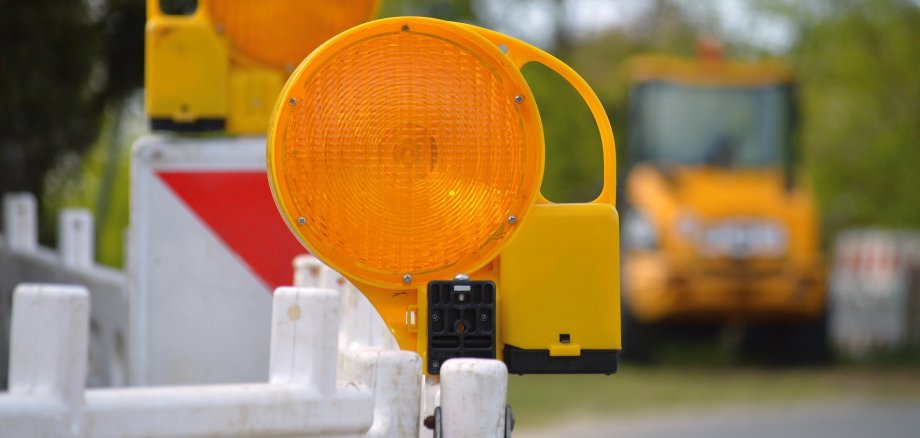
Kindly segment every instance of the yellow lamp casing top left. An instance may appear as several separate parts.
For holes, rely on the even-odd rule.
[[[378,0],[263,0],[257,3],[244,0],[200,0],[196,10],[191,15],[172,15],[164,13],[159,0],[147,0],[147,19],[145,45],[145,105],[152,129],[185,132],[219,131],[234,134],[260,134],[266,131],[274,103],[287,78],[297,64],[322,42],[344,30],[373,18],[378,8]]]

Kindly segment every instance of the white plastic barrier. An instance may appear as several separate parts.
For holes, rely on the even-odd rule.
[[[345,353],[339,382],[335,380],[339,294],[328,288],[277,288],[273,298],[269,383],[252,384],[123,388],[85,390],[90,307],[88,290],[80,286],[25,284],[16,288],[13,311],[10,366],[10,393],[0,395],[0,429],[4,437],[58,436],[75,437],[318,436],[412,437],[429,435],[419,428],[421,387],[421,360],[415,353],[369,347],[353,347]],[[459,359],[447,362],[442,373],[445,393],[438,429],[453,437],[506,437],[504,418],[507,372],[503,363],[493,360]]]
[[[84,390],[89,320],[89,292],[81,286],[23,285],[16,290],[12,332],[9,394],[0,396],[0,429],[4,436],[91,436],[144,437],[353,435],[372,436],[414,436],[418,412],[410,408],[419,398],[410,388],[417,388],[421,364],[416,354],[400,352],[371,352],[355,354],[354,363],[363,372],[352,374],[354,380],[336,386],[335,365],[338,295],[334,290],[311,288],[279,288],[274,295],[271,352],[271,381],[261,384],[161,387]]]
[[[93,306],[90,317],[88,387],[125,385],[128,373],[128,303],[125,274],[120,271],[96,264],[94,260],[94,226],[91,212],[84,209],[66,209],[60,214],[58,224],[58,249],[54,250],[37,244],[38,228],[37,203],[35,197],[27,193],[10,193],[3,196],[3,228],[0,237],[0,389],[5,388],[7,372],[10,305],[14,288],[20,283],[35,282],[85,285],[93,294]]]
[[[454,438],[501,437],[506,436],[506,398],[508,374],[505,364],[496,360],[453,359],[445,362],[441,371],[441,404],[443,436]]]

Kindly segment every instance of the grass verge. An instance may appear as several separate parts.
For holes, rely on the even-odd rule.
[[[613,417],[657,411],[725,407],[739,405],[771,405],[831,401],[878,401],[907,399],[920,400],[920,369],[914,366],[898,366],[890,367],[847,365],[837,367],[780,369],[720,367],[693,367],[685,368],[670,366],[651,367],[623,366],[617,374],[610,376],[576,375],[539,375],[511,376],[509,383],[509,400],[519,424],[528,428],[574,416]]]

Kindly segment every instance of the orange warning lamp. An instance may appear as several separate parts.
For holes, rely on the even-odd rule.
[[[291,76],[277,101],[268,137],[268,171],[277,206],[293,232],[312,253],[351,280],[376,306],[403,349],[418,351],[427,363],[426,371],[436,375],[443,361],[453,357],[487,357],[504,359],[512,372],[614,372],[619,348],[618,225],[613,203],[615,158],[610,124],[594,93],[574,71],[546,53],[513,38],[472,26],[419,17],[398,17],[366,23],[332,38],[307,57]],[[552,204],[539,193],[544,168],[544,140],[538,107],[519,68],[531,61],[543,63],[570,81],[588,102],[601,132],[605,161],[605,188],[596,201],[583,204]]]
[[[164,13],[159,0],[147,0],[146,58],[145,63],[146,106],[153,129],[181,131],[224,131],[240,134],[265,133],[271,112],[272,104],[290,72],[303,58],[324,41],[341,31],[372,18],[377,8],[378,0],[264,0],[257,2],[245,0],[200,0],[192,15],[170,15]]]

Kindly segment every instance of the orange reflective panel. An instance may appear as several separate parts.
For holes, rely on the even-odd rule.
[[[405,274],[412,275],[412,285],[434,279],[450,279],[457,273],[473,271],[492,260],[511,236],[516,222],[526,216],[541,183],[543,166],[543,137],[537,108],[525,80],[495,45],[458,25],[431,19],[403,18],[374,21],[350,30],[320,47],[294,72],[279,100],[269,138],[269,168],[276,200],[290,226],[313,253],[344,274],[381,287],[405,286]]]
[[[207,0],[206,6],[215,26],[227,35],[234,49],[247,57],[274,68],[292,70],[315,48],[341,31],[371,19],[377,11],[378,0],[261,0],[257,2],[250,0]]]

